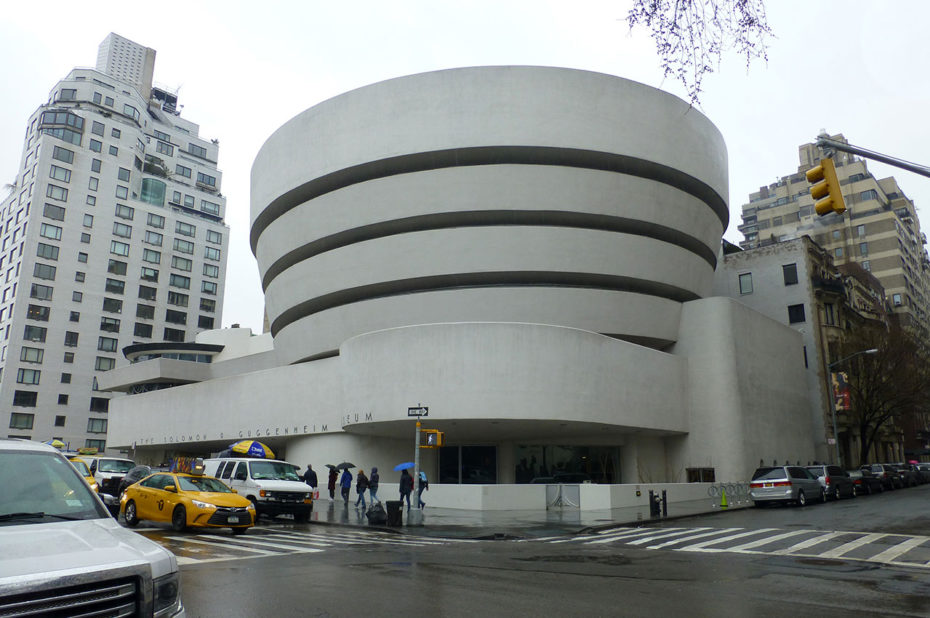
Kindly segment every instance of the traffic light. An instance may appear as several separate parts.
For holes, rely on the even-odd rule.
[[[814,184],[810,188],[810,193],[815,201],[815,210],[818,215],[823,216],[831,212],[842,214],[846,209],[839,182],[836,173],[834,162],[832,158],[823,158],[819,165],[806,172],[807,181]]]
[[[420,431],[423,435],[421,447],[424,448],[438,448],[444,446],[444,432],[432,429],[424,429]]]

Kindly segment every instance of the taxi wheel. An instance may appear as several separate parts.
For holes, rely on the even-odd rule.
[[[126,525],[130,527],[134,527],[139,524],[139,520],[137,514],[136,505],[133,500],[129,500],[126,505],[124,514],[124,518]]]
[[[233,535],[241,535],[245,533],[247,529],[248,528],[242,527],[236,527],[232,528]]]
[[[174,531],[180,532],[185,530],[187,526],[185,507],[178,505],[173,512],[171,525]]]

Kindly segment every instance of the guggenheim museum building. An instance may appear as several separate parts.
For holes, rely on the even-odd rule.
[[[711,296],[728,214],[727,154],[722,135],[706,117],[675,96],[619,77],[580,70],[525,66],[493,66],[445,70],[392,79],[354,90],[308,108],[272,133],[257,155],[251,173],[251,241],[265,295],[268,332],[259,335],[240,328],[203,332],[191,343],[133,344],[122,351],[130,363],[100,376],[100,389],[126,392],[111,401],[108,448],[127,449],[141,463],[158,463],[175,456],[208,456],[241,439],[257,439],[300,467],[348,461],[367,471],[379,466],[384,482],[396,481],[392,466],[413,459],[415,423],[407,408],[429,408],[422,426],[445,432],[443,447],[421,451],[434,503],[462,504],[464,487],[509,485],[508,496],[552,480],[599,486],[746,480],[761,460],[811,460],[814,450],[800,334],[729,298]]]

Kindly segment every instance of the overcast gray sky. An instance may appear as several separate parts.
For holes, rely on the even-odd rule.
[[[684,97],[679,83],[663,79],[654,45],[645,32],[630,33],[625,21],[629,1],[497,1],[285,2],[200,1],[169,4],[98,0],[90,4],[54,1],[5,6],[0,31],[0,82],[5,85],[0,111],[0,180],[11,183],[19,164],[26,119],[73,66],[94,66],[98,44],[112,31],[156,50],[155,82],[178,90],[184,117],[201,125],[201,136],[218,139],[231,240],[223,326],[237,323],[261,332],[263,301],[256,264],[248,246],[250,167],[259,148],[275,129],[304,109],[347,90],[397,76],[460,66],[515,64],[559,66],[604,72],[638,81]],[[768,17],[777,37],[770,44],[768,65],[755,61],[747,71],[743,59],[728,54],[717,72],[706,78],[700,109],[722,131],[729,153],[731,222],[725,238],[738,243],[739,211],[751,192],[797,169],[797,146],[814,138],[821,129],[844,133],[852,143],[926,165],[930,164],[926,113],[930,110],[930,34],[930,1],[908,0],[886,3],[863,0],[768,0]],[[922,214],[930,200],[930,179],[878,164],[868,165],[880,177],[894,175]]]

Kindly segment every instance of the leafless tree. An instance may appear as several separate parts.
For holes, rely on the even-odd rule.
[[[766,39],[774,35],[767,23],[763,0],[635,0],[626,18],[630,27],[647,26],[655,42],[665,76],[672,76],[684,85],[692,104],[699,103],[703,78],[706,73],[712,73],[719,64],[722,53],[730,49],[736,49],[740,55],[745,57],[747,69],[754,58],[768,61]]]
[[[888,333],[883,330],[860,331],[848,339],[840,350],[844,357],[864,350],[877,349],[875,354],[858,354],[833,370],[846,372],[850,393],[851,410],[847,411],[849,424],[857,429],[860,437],[859,463],[867,463],[872,448],[885,432],[916,426],[914,420],[924,418],[930,395],[930,373],[925,352],[914,337],[895,325]]]

